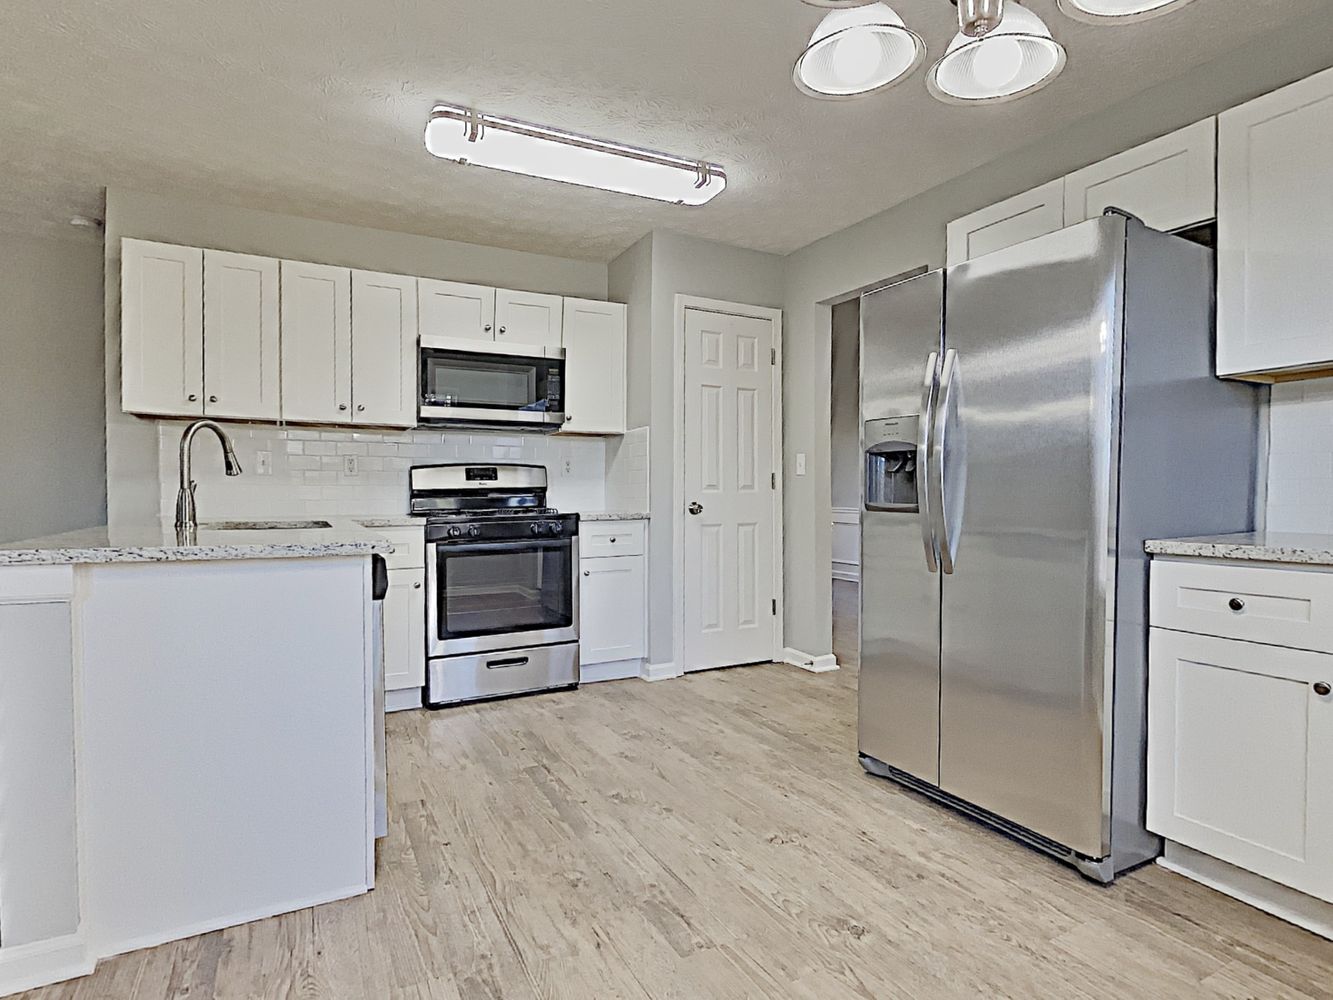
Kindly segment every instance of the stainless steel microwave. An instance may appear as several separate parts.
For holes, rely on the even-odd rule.
[[[422,424],[483,428],[523,428],[544,432],[556,431],[564,422],[565,357],[563,349],[534,349],[532,354],[513,354],[463,348],[454,339],[446,343],[433,343],[423,338],[420,348],[419,373],[419,417]]]

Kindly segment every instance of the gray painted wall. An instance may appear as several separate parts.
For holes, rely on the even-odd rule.
[[[1207,117],[1333,64],[1333,32],[1313,30],[1297,22],[1051,136],[793,253],[785,259],[786,455],[785,568],[787,644],[815,656],[831,652],[831,598],[828,583],[831,561],[830,446],[831,300],[919,265],[943,266],[947,222],[1108,156]],[[809,475],[799,479],[792,474],[795,452],[809,453]]]
[[[679,598],[673,572],[674,517],[673,492],[676,441],[673,394],[675,298],[680,294],[775,308],[782,304],[782,257],[734,247],[664,231],[654,231],[613,261],[609,267],[611,298],[629,303],[630,425],[650,427],[650,498],[652,515],[649,545],[650,602],[649,617],[650,662],[658,665],[674,663],[673,610]]]
[[[860,302],[856,299],[833,306],[831,317],[831,416],[830,426],[831,502],[834,508],[859,508],[861,492],[861,463],[859,415],[860,387]]]
[[[107,192],[105,267],[105,373],[108,518],[113,525],[141,523],[158,519],[159,490],[156,421],[127,415],[120,410],[120,238],[130,237],[368,269],[598,299],[607,298],[607,265],[289,216],[114,189]]]
[[[105,519],[105,476],[102,308],[102,244],[91,235],[61,241],[0,233],[0,541],[12,541],[102,524]]]

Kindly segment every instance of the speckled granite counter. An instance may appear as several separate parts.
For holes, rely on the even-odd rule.
[[[0,544],[0,565],[47,565],[303,558],[379,554],[390,554],[394,549],[388,541],[375,537],[373,528],[350,522],[331,523],[329,527],[312,528],[284,527],[261,528],[249,527],[256,522],[233,522],[222,525],[204,524],[193,538],[179,538],[172,527],[149,526],[109,530],[105,525],[42,538]]]
[[[1333,566],[1333,535],[1277,532],[1252,532],[1245,533],[1170,539],[1155,539],[1146,541],[1145,550],[1151,555],[1228,560]]]
[[[581,521],[591,522],[600,521],[622,521],[649,520],[650,516],[648,512],[637,511],[633,512],[580,512],[579,516]]]

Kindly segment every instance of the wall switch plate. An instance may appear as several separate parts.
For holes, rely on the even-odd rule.
[[[806,453],[796,453],[795,458],[795,473],[798,477],[806,475]]]
[[[272,455],[270,451],[260,451],[256,452],[256,466],[255,471],[256,475],[266,476],[272,474]]]
[[[343,457],[343,473],[348,476],[355,476],[359,474],[357,456],[353,455],[348,455]]]

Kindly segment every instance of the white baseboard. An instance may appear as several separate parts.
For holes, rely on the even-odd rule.
[[[95,966],[82,935],[77,933],[49,940],[11,947],[0,948],[0,996],[7,996],[54,983],[87,975],[94,971]]]
[[[669,662],[653,664],[644,661],[643,668],[640,676],[643,680],[652,682],[680,677],[684,672],[673,662]]]
[[[858,563],[847,561],[836,561],[832,562],[832,579],[859,583],[860,575],[860,568]]]
[[[385,712],[393,712],[423,708],[423,698],[422,689],[418,687],[386,691],[385,696]]]
[[[1255,907],[1325,938],[1333,939],[1333,905],[1175,842],[1167,841],[1164,854],[1157,862],[1161,866]]]
[[[784,663],[788,664],[813,673],[821,673],[835,671],[839,669],[836,657],[831,653],[818,656],[814,656],[789,647],[784,649],[782,654]]]
[[[644,661],[640,658],[593,664],[580,664],[580,683],[583,684],[642,677],[644,668]]]

